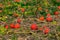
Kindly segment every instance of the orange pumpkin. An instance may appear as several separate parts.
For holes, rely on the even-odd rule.
[[[45,33],[43,34],[48,34],[50,30],[51,29],[47,28],[43,31]]]
[[[13,16],[18,17],[18,14],[17,13],[13,13]]]
[[[3,10],[0,10],[0,14],[2,11]]]
[[[39,7],[38,10],[41,11],[42,9],[43,8]]]
[[[60,13],[57,11],[53,13],[56,15],[58,15]]]
[[[48,17],[47,16],[46,21],[51,22],[53,20],[52,17]]]
[[[14,2],[20,2],[20,0],[14,0]]]
[[[4,6],[2,5],[4,4],[0,3],[0,7]]]
[[[48,12],[47,17],[51,16],[50,12],[49,14]]]
[[[15,28],[20,28],[20,24],[18,23],[16,23],[14,27]]]
[[[58,9],[60,9],[60,6],[58,6]]]
[[[22,8],[21,11],[24,12],[25,12],[25,8]]]
[[[39,20],[44,21],[44,16],[41,16],[39,19]]]

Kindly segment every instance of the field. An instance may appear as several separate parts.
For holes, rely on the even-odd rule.
[[[60,0],[0,0],[0,40],[60,40]]]

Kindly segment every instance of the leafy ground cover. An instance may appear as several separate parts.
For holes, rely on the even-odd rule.
[[[60,0],[0,0],[0,40],[60,40]]]

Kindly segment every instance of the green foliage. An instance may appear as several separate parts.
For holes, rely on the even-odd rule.
[[[11,38],[11,40],[17,40],[17,38],[16,34],[13,34]]]
[[[57,2],[57,0],[51,0],[53,4],[59,6],[60,4],[60,2]]]
[[[2,26],[0,26],[0,34],[2,34],[2,35],[6,33],[6,28],[5,28]]]
[[[16,12],[18,15],[20,15],[20,16],[23,15],[24,17],[29,17],[29,16],[32,16],[35,17],[36,15],[40,15],[40,14],[46,17],[46,14],[49,13],[53,15],[53,14],[57,9],[56,9],[57,8],[57,5],[60,5],[60,2],[59,3],[56,2],[56,0],[28,0],[28,1],[27,0],[22,0],[20,2],[15,2],[11,0],[7,0],[7,1],[6,0],[1,3],[4,5],[4,8],[0,8],[2,10],[4,11],[2,13],[0,13],[0,16],[2,16],[0,19],[3,20],[3,21],[7,19],[5,17],[3,18],[3,15],[9,15],[9,16],[12,16],[13,15],[13,12]],[[22,15],[21,8],[25,8],[25,12],[24,11]],[[43,9],[40,11],[36,8],[41,7]],[[46,13],[46,11],[45,10],[48,9],[49,11]],[[10,6],[8,5],[8,2],[10,2]],[[18,10],[20,8],[20,10]],[[37,14],[36,14],[37,11]],[[57,4],[55,5],[55,4]],[[18,7],[20,7],[18,8]]]
[[[55,25],[58,23],[55,21],[53,21],[52,24]]]
[[[57,29],[60,33],[60,26],[58,26]]]

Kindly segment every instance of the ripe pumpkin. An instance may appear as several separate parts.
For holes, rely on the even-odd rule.
[[[18,23],[16,23],[14,27],[15,28],[20,28],[20,24]]]
[[[48,17],[47,16],[46,21],[51,22],[53,20],[52,17]]]
[[[44,16],[41,16],[39,19],[39,20],[44,21]]]
[[[21,22],[20,18],[18,18],[17,21],[19,24]]]
[[[38,29],[36,24],[32,24],[30,28],[32,29],[30,30],[37,30]]]
[[[22,8],[21,11],[24,12],[25,12],[25,8]]]
[[[14,0],[14,2],[20,2],[20,0]]]
[[[45,33],[43,34],[48,34],[50,30],[51,29],[47,28],[43,31]]]
[[[58,6],[58,9],[60,9],[60,6]]]
[[[56,15],[58,15],[60,13],[57,11],[53,13]]]
[[[11,23],[10,26],[12,28],[14,28],[15,24],[14,26],[14,23]]]

